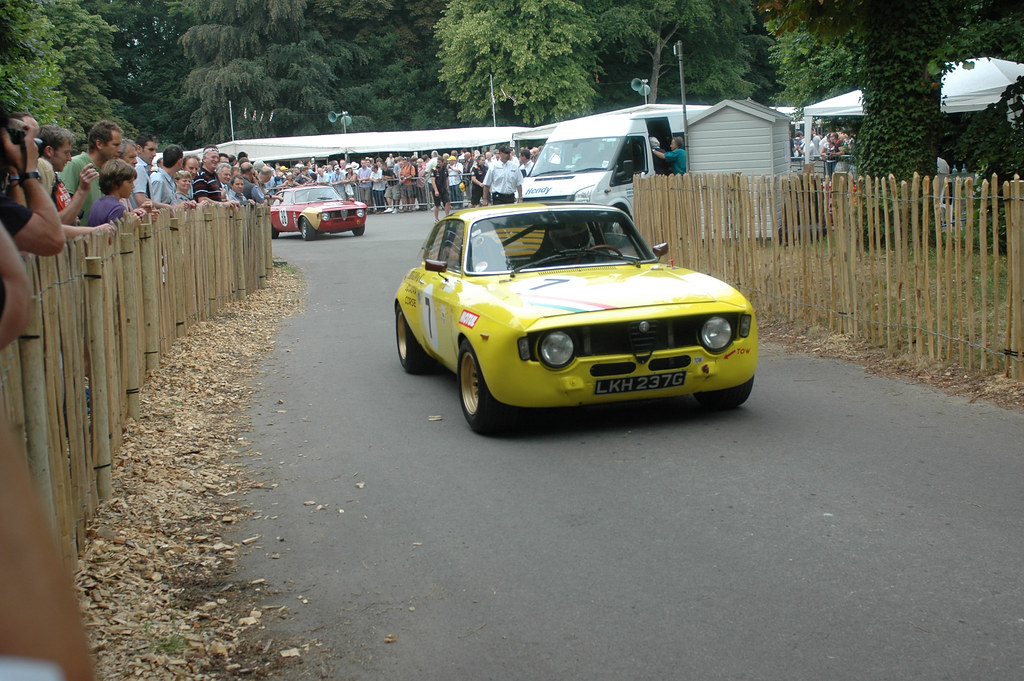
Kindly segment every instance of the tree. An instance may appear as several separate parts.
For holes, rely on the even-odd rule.
[[[780,35],[770,51],[770,59],[779,66],[779,76],[784,88],[779,95],[779,101],[788,105],[800,107],[858,88],[860,84],[857,68],[857,57],[847,40],[825,40],[805,31],[793,31]]]
[[[259,134],[291,135],[316,133],[333,103],[337,51],[327,46],[315,20],[307,20],[307,0],[269,0],[259,5],[228,0],[189,0],[199,23],[188,29],[182,39],[186,56],[198,64],[187,76],[185,92],[197,102],[186,132],[203,142],[229,140],[231,133],[229,102],[242,113],[254,110],[274,113],[272,121],[268,114]]]
[[[347,109],[354,120],[349,129],[372,130],[423,129],[450,127],[458,121],[457,108],[447,96],[439,78],[438,49],[434,28],[441,15],[444,4],[428,0],[383,0],[379,3],[335,3],[330,0],[314,0],[325,3],[333,12],[324,18],[327,44],[347,45],[353,55],[349,67],[336,71],[338,81],[334,96],[338,110]]]
[[[110,25],[113,33],[104,39],[106,58],[117,63],[116,73],[106,80],[106,88],[117,112],[135,129],[155,133],[163,144],[184,141],[184,125],[194,107],[194,101],[185,96],[185,80],[190,70],[181,43],[181,37],[195,20],[189,7],[177,0],[149,0],[142,2],[131,0],[88,0],[84,5]],[[99,35],[92,29],[82,28],[83,38]],[[72,4],[74,0],[55,0],[56,4]]]
[[[586,112],[595,96],[592,75],[595,63],[592,50],[593,22],[580,4],[572,0],[512,0],[506,3],[496,3],[485,0],[451,0],[436,28],[439,45],[440,75],[448,94],[459,107],[460,119],[479,122],[491,119],[491,77],[498,102],[511,104],[503,108],[504,118],[511,114],[533,125]]]
[[[671,48],[678,39],[683,41],[688,95],[709,101],[749,96],[754,87],[745,77],[750,69],[747,34],[753,23],[752,8],[748,0],[604,0],[595,8],[596,20],[608,52],[624,59],[632,59],[639,53],[645,55],[651,103],[658,101],[660,77],[677,63]]]
[[[915,172],[934,173],[938,136],[941,125],[940,92],[943,46],[953,27],[964,20],[964,0],[775,0],[764,0],[761,6],[775,30],[780,33],[804,29],[823,38],[852,41],[859,60],[859,73],[863,92],[865,117],[858,142],[859,156],[858,165],[866,172],[877,175],[893,174],[907,178]]]
[[[50,37],[53,33],[53,26],[40,9],[40,4],[31,0],[0,0],[0,16],[5,17],[0,23],[0,105],[9,112],[30,110],[41,121],[53,120],[63,103],[63,98],[58,87],[60,79],[61,54],[53,47]]]
[[[111,87],[120,77],[120,64],[113,52],[112,41],[114,30],[102,17],[91,13],[76,0],[51,0],[41,5],[53,25],[53,44],[63,57],[58,88],[65,100],[54,121],[71,130],[76,136],[81,146],[85,144],[88,131],[93,124],[103,119],[114,119],[128,131],[132,129],[124,118],[115,114],[121,103],[111,96]]]

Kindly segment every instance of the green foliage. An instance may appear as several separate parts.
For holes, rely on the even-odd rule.
[[[459,117],[477,124],[490,119],[491,107],[490,79],[493,75],[495,98],[512,103],[512,113],[528,123],[537,124],[586,112],[594,98],[593,76],[594,62],[592,50],[593,23],[580,4],[571,0],[515,0],[502,4],[481,0],[451,0],[437,26],[441,67],[440,76],[450,97],[459,105]]]
[[[940,93],[941,66],[944,62],[943,41],[963,18],[967,0],[783,0],[764,0],[761,5],[774,29],[779,32],[806,30],[820,41],[847,40],[856,58],[856,76],[863,91],[865,118],[858,140],[858,170],[878,176],[892,173],[901,178],[909,178],[914,172],[933,173],[941,126]],[[798,41],[780,50],[789,49],[791,53],[814,44]]]
[[[538,123],[642,102],[628,86],[633,77],[648,77],[655,88],[652,101],[678,99],[677,63],[670,49],[677,39],[684,40],[688,93],[691,101],[713,102],[724,97],[754,96],[768,102],[775,90],[774,68],[764,57],[771,40],[752,17],[751,0],[514,0],[496,9],[482,0],[266,0],[256,3],[231,0],[0,0],[0,99],[10,108],[32,110],[42,122],[56,122],[71,128],[82,141],[93,122],[106,118],[118,121],[130,136],[141,130],[156,133],[163,145],[174,142],[190,147],[230,138],[228,101],[233,102],[235,138],[341,131],[327,120],[327,111],[348,110],[353,119],[350,131],[452,127],[459,121],[491,123],[490,74],[494,76],[497,116],[502,123]]]
[[[117,66],[107,68],[107,77],[103,79],[117,115],[127,120],[129,128],[154,133],[159,137],[161,145],[184,142],[182,122],[187,120],[194,103],[183,93],[183,83],[189,71],[189,65],[184,56],[180,38],[195,19],[189,7],[178,0],[149,0],[143,3],[132,0],[87,0],[86,6],[110,25],[112,30],[103,53]],[[100,78],[89,78],[88,82],[96,83]],[[96,35],[91,29],[89,35]]]
[[[185,93],[196,102],[186,131],[195,139],[207,142],[231,138],[231,119],[229,101],[234,111],[259,110],[274,113],[273,121],[266,115],[259,135],[294,135],[318,132],[316,118],[325,117],[332,105],[331,96],[338,53],[329,49],[315,22],[307,22],[307,2],[303,0],[270,0],[260,4],[236,2],[232,0],[189,0],[199,23],[189,28],[182,38],[185,55],[197,64],[185,80]]]
[[[0,0],[0,63],[0,105],[9,112],[30,111],[42,122],[53,120],[63,103],[63,97],[58,86],[60,81],[61,54],[52,45],[53,26],[42,11],[40,3],[33,0]]]
[[[92,14],[74,0],[49,0],[43,6],[54,27],[53,36],[54,46],[63,56],[63,66],[60,72],[59,89],[67,98],[55,121],[74,132],[83,150],[89,128],[98,120],[115,119],[128,131],[131,127],[124,118],[114,115],[119,102],[110,96],[110,86],[119,76],[120,64],[113,52],[112,39],[115,30],[99,16]]]
[[[951,17],[947,0],[876,0],[866,5],[870,15],[863,17],[863,29],[858,35],[864,97],[865,120],[859,135],[859,170],[877,176],[892,174],[901,179],[911,177],[915,171],[924,174],[934,173],[942,115],[940,107],[941,73],[930,67],[935,62],[935,35],[941,35]]]
[[[860,33],[864,28],[864,20],[870,17],[872,0],[760,0],[759,6],[772,30],[779,34],[796,31],[806,30],[823,38],[842,38],[852,31]],[[915,11],[908,19],[916,15]]]
[[[755,23],[749,0],[599,0],[591,5],[601,39],[601,62],[606,65],[618,59],[635,65],[634,74],[648,78],[651,89],[650,102],[661,100],[661,77],[677,71],[677,61],[672,48],[679,39],[683,43],[688,98],[715,103],[721,99],[748,97],[755,87],[747,78],[751,68],[750,50],[758,47],[750,32]],[[669,77],[670,93],[678,93],[674,80]]]
[[[785,87],[777,99],[791,106],[802,107],[833,96],[858,88],[860,84],[857,71],[857,57],[850,43],[850,39],[826,40],[804,30],[800,30],[782,34],[770,51],[770,59],[779,66],[779,79]]]

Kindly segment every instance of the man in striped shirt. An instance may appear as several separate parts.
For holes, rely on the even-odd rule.
[[[223,189],[217,177],[216,170],[219,160],[219,151],[214,147],[209,147],[204,150],[203,155],[202,165],[192,185],[194,200],[199,204],[210,202],[221,202],[223,198]]]

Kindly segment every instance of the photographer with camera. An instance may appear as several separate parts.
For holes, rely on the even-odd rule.
[[[19,249],[39,255],[55,255],[64,248],[65,239],[59,215],[46,187],[41,182],[37,164],[39,150],[35,141],[39,126],[31,116],[9,117],[0,111],[0,141],[2,145],[2,158],[0,162],[0,173],[6,174],[7,194],[0,196],[0,219]]]

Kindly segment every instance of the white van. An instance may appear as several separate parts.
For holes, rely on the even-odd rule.
[[[656,136],[665,151],[669,149],[672,135],[682,128],[682,106],[650,105],[627,110],[596,115],[565,121],[556,125],[547,139],[535,165],[523,182],[524,201],[563,202],[586,202],[618,207],[628,214],[633,215],[633,175],[638,174],[646,177],[654,174],[654,163],[649,137]]]

